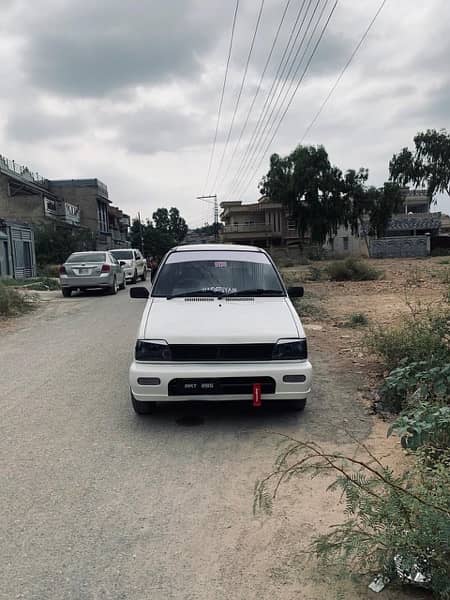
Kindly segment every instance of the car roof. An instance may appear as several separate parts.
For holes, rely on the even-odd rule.
[[[107,251],[110,251],[108,252],[115,251],[135,251],[133,250],[141,251],[135,248],[114,248]]]
[[[256,252],[265,253],[264,250],[258,247],[247,245],[223,244],[193,244],[191,245],[186,245],[178,246],[172,249],[172,252],[195,251],[235,251]]]

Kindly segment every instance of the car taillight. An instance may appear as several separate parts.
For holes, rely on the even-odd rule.
[[[103,273],[110,272],[111,270],[111,268],[109,264],[103,264],[102,267],[101,272]]]
[[[59,270],[59,274],[66,274],[66,270],[64,265],[62,266],[60,266]]]

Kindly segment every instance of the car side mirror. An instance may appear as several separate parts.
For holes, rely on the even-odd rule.
[[[126,265],[126,261],[122,260],[119,261],[120,266],[122,266]]]
[[[131,298],[142,299],[147,299],[149,296],[149,291],[147,288],[140,286],[136,287],[134,287],[130,289],[130,296]]]
[[[289,287],[287,290],[290,298],[300,298],[304,296],[304,288],[301,286],[292,286],[294,287]]]

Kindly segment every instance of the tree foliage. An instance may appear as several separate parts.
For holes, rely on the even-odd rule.
[[[181,216],[177,208],[173,207],[169,210],[162,208],[157,209],[152,216],[154,221],[148,220],[144,223],[140,223],[138,219],[133,220],[130,230],[130,239],[133,247],[141,248],[143,244],[143,251],[145,256],[153,256],[159,259],[169,250],[174,246],[183,241],[188,229],[186,222]]]
[[[69,227],[58,223],[52,223],[48,224],[42,224],[34,226],[36,257],[38,265],[59,264],[64,262],[70,254],[77,251],[90,250],[95,249],[95,239],[93,234],[90,230],[82,228]]]
[[[260,184],[260,192],[274,201],[281,202],[287,209],[290,216],[295,219],[300,238],[321,244],[336,235],[340,226],[350,227],[354,234],[362,229],[371,235],[382,236],[393,213],[398,209],[401,202],[400,188],[395,183],[388,183],[381,189],[367,186],[368,169],[349,170],[344,174],[339,168],[331,164],[328,154],[323,146],[299,146],[285,158],[275,154],[271,156],[269,171]]]
[[[392,180],[402,185],[412,184],[416,187],[423,186],[427,187],[428,194],[431,200],[436,193],[446,193],[450,195],[450,135],[445,129],[439,130],[430,129],[425,132],[418,132],[414,138],[415,148],[413,152],[405,146],[399,154],[394,155],[390,162],[390,175]]]

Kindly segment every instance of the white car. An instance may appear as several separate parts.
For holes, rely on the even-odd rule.
[[[210,401],[247,401],[258,407],[266,401],[287,402],[298,410],[303,409],[311,389],[312,367],[308,359],[305,332],[289,297],[303,296],[303,288],[286,288],[271,258],[264,250],[249,246],[214,244],[178,247],[169,252],[162,262],[151,289],[136,287],[130,290],[131,298],[148,298],[138,332],[134,358],[129,371],[132,405],[137,414],[151,413],[157,402],[205,400]]]
[[[127,280],[131,281],[131,283],[136,283],[139,277],[143,281],[145,281],[147,276],[147,266],[146,261],[141,252],[137,249],[113,249],[108,251],[119,261],[123,268]]]

